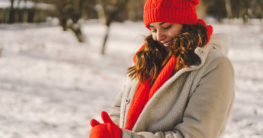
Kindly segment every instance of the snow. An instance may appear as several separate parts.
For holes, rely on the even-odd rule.
[[[104,34],[106,27],[95,22],[88,22],[82,26],[83,32],[89,42],[85,43],[79,43],[71,31],[63,32],[61,27],[47,24],[26,24],[0,25],[0,47],[1,51],[0,66],[0,138],[87,138],[89,134],[90,128],[89,121],[93,118],[100,120],[100,111],[110,111],[111,104],[121,87],[126,78],[126,69],[132,65],[132,58],[137,49],[143,44],[144,38],[150,33],[144,26],[142,22],[134,23],[130,22],[120,23],[115,23],[111,26],[109,39],[106,49],[106,55],[100,54]],[[236,76],[235,81],[236,98],[234,102],[234,106],[223,138],[262,138],[263,136],[263,67],[263,48],[261,45],[263,41],[263,33],[260,25],[238,25],[218,24],[214,23],[214,32],[230,33],[232,39],[229,53],[229,57],[233,64]]]

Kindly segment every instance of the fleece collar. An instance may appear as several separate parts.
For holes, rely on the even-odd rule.
[[[210,50],[211,49],[217,49],[221,51],[221,53],[222,53],[227,56],[229,51],[230,39],[230,35],[228,34],[220,33],[216,33],[211,36],[211,39],[208,44],[207,44],[203,47],[197,47],[194,52],[199,56],[201,60],[201,64],[197,66],[202,66],[204,64]]]

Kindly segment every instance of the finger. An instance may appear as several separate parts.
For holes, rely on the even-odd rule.
[[[90,125],[93,127],[98,126],[96,125],[100,125],[100,124],[97,120],[93,119],[90,121]]]
[[[111,119],[107,112],[103,111],[102,111],[101,115],[102,119],[104,122],[105,123],[109,123],[114,124],[114,123]]]

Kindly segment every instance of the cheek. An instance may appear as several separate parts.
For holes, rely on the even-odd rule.
[[[170,37],[168,38],[174,38],[175,37],[177,33],[175,32],[170,32],[166,34]]]
[[[174,30],[171,30],[167,33],[169,37],[174,37],[181,32],[179,31],[181,30],[172,29]]]
[[[157,35],[156,34],[152,34],[153,41],[154,39],[156,42],[157,38]]]

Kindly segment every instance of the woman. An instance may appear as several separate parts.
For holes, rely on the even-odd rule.
[[[104,123],[100,124],[97,120],[91,120],[92,129],[90,133],[90,138],[171,138],[217,138],[223,133],[230,113],[234,98],[234,73],[232,65],[228,58],[224,55],[225,49],[224,36],[216,35],[212,36],[212,26],[206,26],[203,20],[197,19],[195,7],[199,2],[199,0],[147,0],[144,9],[144,22],[146,27],[151,30],[151,35],[145,39],[145,43],[134,56],[134,65],[128,69],[128,75],[127,80],[114,102],[110,117],[106,112],[102,112],[102,118]]]

